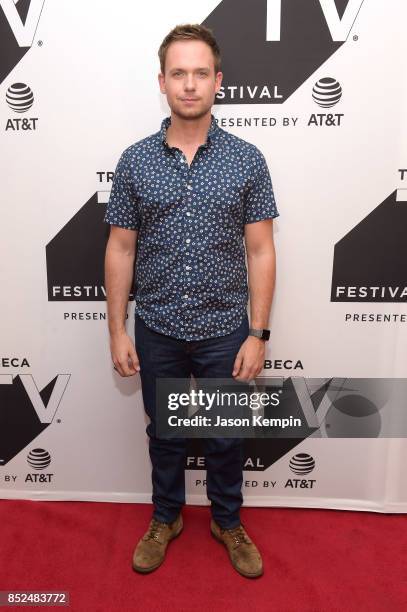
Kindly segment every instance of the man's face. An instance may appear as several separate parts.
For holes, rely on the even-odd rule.
[[[173,113],[184,119],[196,119],[205,115],[214,103],[215,94],[219,91],[223,74],[219,72],[215,74],[213,53],[208,44],[198,40],[180,41],[172,42],[167,49],[165,65],[165,74],[159,73],[160,91],[166,95],[168,103]]]

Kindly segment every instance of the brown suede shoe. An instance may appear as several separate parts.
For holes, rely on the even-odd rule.
[[[249,537],[242,524],[232,529],[221,529],[215,521],[211,519],[210,527],[212,535],[219,541],[225,545],[228,550],[233,567],[242,575],[249,578],[257,577],[263,575],[263,570],[262,559],[259,551],[256,546]]]
[[[153,518],[151,519],[148,530],[139,541],[133,555],[132,566],[135,571],[143,573],[151,572],[160,566],[164,559],[167,546],[170,540],[171,540],[180,534],[183,528],[183,521],[181,512],[175,521],[168,523],[160,522]]]

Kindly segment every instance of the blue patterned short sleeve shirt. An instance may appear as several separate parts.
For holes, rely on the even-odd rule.
[[[245,224],[279,216],[275,201],[270,174],[264,156],[256,146],[220,128],[212,115],[206,143],[200,146],[190,166],[181,150],[166,144],[166,132],[171,121],[170,116],[164,119],[158,132],[128,147],[122,154],[117,165],[104,221],[109,224],[138,231],[134,293],[135,299],[135,311],[149,327],[158,332],[183,340],[199,340],[225,335],[238,328],[247,312],[248,296],[247,271],[245,259],[244,232]]]

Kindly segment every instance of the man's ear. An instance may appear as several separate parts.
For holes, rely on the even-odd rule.
[[[218,72],[215,77],[216,83],[215,90],[217,94],[220,89],[223,77],[223,73],[222,72]]]
[[[161,93],[166,93],[165,82],[165,78],[164,74],[160,72],[158,75],[159,86],[160,88]]]

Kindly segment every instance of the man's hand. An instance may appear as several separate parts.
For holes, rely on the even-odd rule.
[[[139,361],[134,344],[132,340],[125,331],[110,336],[110,347],[112,360],[118,373],[123,377],[131,376],[140,371]]]
[[[265,341],[254,336],[249,336],[242,344],[236,356],[232,375],[236,380],[245,381],[253,380],[262,370],[264,366],[265,345]]]

